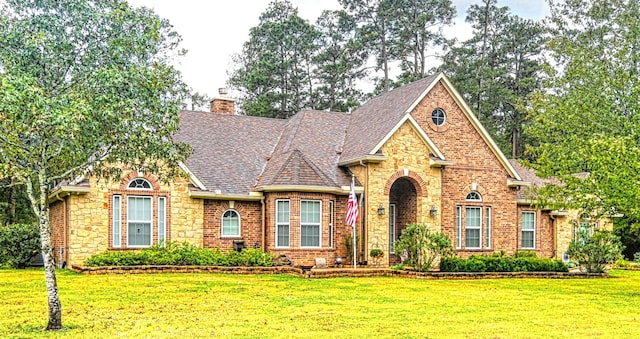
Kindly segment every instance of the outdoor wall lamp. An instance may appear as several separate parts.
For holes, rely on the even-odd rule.
[[[436,216],[438,211],[436,206],[434,205],[432,205],[429,211],[430,215],[430,216],[434,217]]]
[[[377,211],[378,215],[384,215],[385,213],[385,209],[383,205],[382,204],[378,207]]]

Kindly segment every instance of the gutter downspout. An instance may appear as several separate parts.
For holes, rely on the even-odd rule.
[[[264,197],[260,200],[261,204],[261,233],[262,231],[261,238],[262,238],[261,245],[262,251],[265,252],[267,247],[266,244],[266,222],[265,218],[266,214],[266,208],[265,199]]]

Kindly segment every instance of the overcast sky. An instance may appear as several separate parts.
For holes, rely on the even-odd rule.
[[[218,88],[225,86],[228,71],[232,67],[231,56],[241,51],[242,45],[248,39],[249,29],[259,24],[259,16],[267,7],[271,0],[236,0],[214,1],[192,0],[128,0],[134,7],[143,6],[153,8],[158,15],[169,20],[176,30],[183,38],[182,48],[187,48],[188,54],[178,60],[177,68],[182,72],[185,82],[198,92],[214,96],[218,93]],[[525,18],[539,19],[547,15],[549,11],[545,0],[499,0],[497,5],[510,7],[513,13]],[[291,0],[292,5],[297,7],[301,17],[313,23],[323,10],[340,8],[337,0]],[[471,27],[464,22],[467,8],[472,4],[479,4],[482,0],[452,0],[458,11],[454,26],[445,30],[448,37],[458,37],[461,41],[471,37]]]

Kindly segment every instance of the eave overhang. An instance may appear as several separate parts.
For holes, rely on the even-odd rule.
[[[332,187],[325,186],[303,185],[264,185],[256,188],[256,191],[261,192],[297,192],[320,193],[326,193],[344,195],[348,195],[350,192],[350,186]],[[359,194],[364,192],[363,186],[355,186],[355,192]]]
[[[454,165],[454,162],[449,160],[439,159],[434,158],[430,158],[429,161],[430,167],[435,168],[439,168],[447,166],[451,166]]]
[[[517,187],[523,186],[527,187],[531,186],[531,182],[526,181],[522,180],[518,180],[513,178],[507,178],[507,186],[512,188]]]
[[[259,192],[251,192],[248,194],[232,194],[220,193],[207,191],[203,191],[189,190],[189,197],[198,199],[219,200],[256,201],[260,201],[264,199],[263,193]]]
[[[61,198],[74,194],[86,194],[91,192],[91,188],[87,186],[83,186],[63,185],[65,186],[60,186],[55,189],[49,194],[48,198],[48,202],[52,202]]]
[[[375,154],[377,155],[368,155],[348,160],[343,162],[339,162],[337,166],[346,167],[367,163],[373,163],[375,164],[380,163],[386,160],[387,160],[387,156],[381,155]]]

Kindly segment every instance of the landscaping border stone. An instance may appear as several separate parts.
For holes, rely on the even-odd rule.
[[[556,272],[421,272],[402,270],[393,270],[386,268],[334,269],[336,268],[303,270],[302,268],[281,266],[273,267],[237,267],[215,266],[183,266],[161,265],[139,266],[119,266],[91,267],[72,265],[71,270],[77,273],[86,274],[137,274],[160,273],[213,273],[236,274],[287,274],[310,279],[345,277],[399,277],[421,279],[447,279],[452,280],[485,279],[524,278],[568,279],[575,278],[607,278],[609,273]]]

